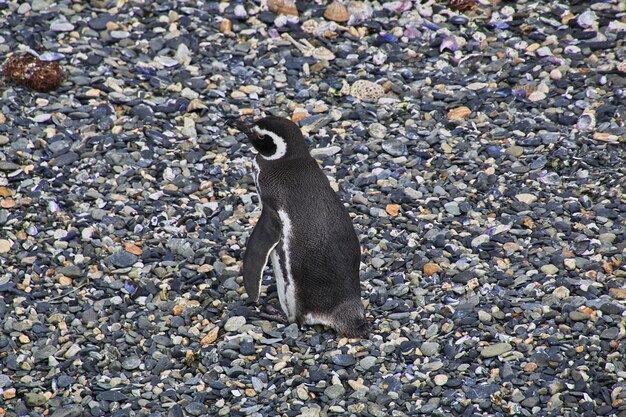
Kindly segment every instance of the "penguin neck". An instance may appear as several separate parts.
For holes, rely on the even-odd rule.
[[[259,165],[272,165],[295,161],[303,161],[313,157],[307,152],[305,153],[293,153],[289,152],[278,159],[269,159],[257,152],[256,160]]]

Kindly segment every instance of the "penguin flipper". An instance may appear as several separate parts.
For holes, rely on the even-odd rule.
[[[244,286],[250,299],[257,302],[259,298],[263,271],[267,263],[271,253],[280,240],[281,236],[281,224],[278,216],[272,212],[264,209],[248,241],[244,256],[243,267],[243,274]]]

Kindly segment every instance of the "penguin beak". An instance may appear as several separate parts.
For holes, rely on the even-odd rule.
[[[245,134],[248,136],[251,136],[252,132],[251,126],[247,123],[236,118],[231,118],[226,121],[226,124],[232,128],[236,129]]]

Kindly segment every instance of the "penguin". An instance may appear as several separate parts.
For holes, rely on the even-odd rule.
[[[354,227],[346,209],[333,189],[323,171],[309,152],[308,146],[298,126],[287,118],[268,116],[251,124],[231,119],[231,126],[246,134],[257,153],[253,163],[255,185],[260,199],[261,215],[247,242],[243,262],[243,279],[246,292],[251,300],[258,302],[263,272],[269,259],[272,263],[280,305],[288,321],[304,325],[322,324],[335,330],[339,335],[354,338],[365,337],[370,330],[361,298],[359,277],[360,245]]]

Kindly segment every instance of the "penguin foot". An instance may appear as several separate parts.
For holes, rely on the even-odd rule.
[[[260,308],[259,316],[266,319],[280,323],[285,325],[289,323],[288,318],[282,310],[278,309],[271,304],[263,304]]]

